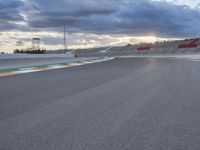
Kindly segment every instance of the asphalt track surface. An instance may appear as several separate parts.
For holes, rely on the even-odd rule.
[[[70,68],[12,76],[0,77],[0,150],[144,150],[200,150],[200,62],[196,61],[176,59],[158,58],[120,58],[110,61],[87,65]]]

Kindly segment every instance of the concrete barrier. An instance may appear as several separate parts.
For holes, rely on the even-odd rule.
[[[14,58],[12,59],[16,58],[14,59],[19,58],[72,58],[75,56],[71,53],[67,53],[63,54],[0,54],[0,59],[10,59]]]

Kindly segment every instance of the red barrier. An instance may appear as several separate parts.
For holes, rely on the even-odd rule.
[[[144,47],[140,47],[136,50],[140,51],[144,51],[149,50],[152,48],[152,45],[148,45]]]
[[[194,39],[193,41],[188,44],[183,44],[177,47],[180,48],[195,48],[199,45],[195,42],[198,42],[199,39]]]

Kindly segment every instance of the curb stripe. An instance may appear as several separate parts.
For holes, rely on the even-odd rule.
[[[0,73],[0,77],[12,75],[18,74],[14,72],[9,72],[11,73]]]
[[[0,70],[0,77],[14,75],[18,74],[33,73],[31,72],[47,71],[57,69],[73,67],[78,66],[90,64],[106,61],[114,59],[114,57],[105,57],[103,58],[99,58],[86,60],[82,61],[78,61],[67,63],[62,63],[47,65],[38,66],[30,67],[26,67],[18,68],[8,69]]]

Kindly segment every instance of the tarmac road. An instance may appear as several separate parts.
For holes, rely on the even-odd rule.
[[[0,150],[144,150],[200,150],[200,61],[161,58],[117,58],[117,59],[105,62],[64,69],[10,76],[0,78]]]

